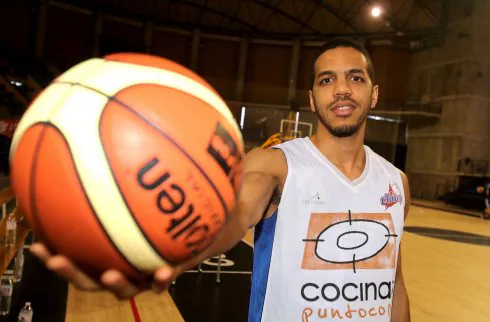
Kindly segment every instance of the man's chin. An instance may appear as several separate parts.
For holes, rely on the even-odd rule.
[[[345,125],[335,126],[329,127],[327,128],[332,135],[336,137],[348,137],[352,136],[357,133],[357,132],[359,128],[356,124],[343,124]]]

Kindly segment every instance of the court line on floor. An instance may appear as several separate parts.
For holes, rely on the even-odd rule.
[[[135,322],[141,322],[141,320],[139,312],[134,297],[133,297],[129,300],[131,307],[134,319]]]

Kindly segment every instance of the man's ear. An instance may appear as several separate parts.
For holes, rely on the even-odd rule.
[[[309,96],[310,110],[315,113],[316,112],[314,100],[313,95],[313,93],[311,89],[309,91]]]
[[[372,98],[370,106],[371,109],[375,109],[376,105],[377,105],[379,92],[379,87],[378,85],[374,85],[372,91]]]

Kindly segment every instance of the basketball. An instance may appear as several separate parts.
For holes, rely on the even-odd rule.
[[[90,59],[73,67],[58,77],[32,102],[22,118],[14,134],[10,152],[11,184],[25,219],[37,237],[54,253],[65,255],[90,276],[97,277],[108,268],[117,269],[132,279],[142,279],[158,268],[182,262],[203,251],[213,240],[234,209],[242,178],[243,141],[240,130],[226,104],[216,91],[198,75],[184,67],[166,59],[149,55],[125,53]]]

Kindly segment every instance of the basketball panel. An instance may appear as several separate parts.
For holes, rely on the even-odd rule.
[[[101,115],[109,100],[105,95],[82,86],[74,85],[72,93],[63,103],[63,107],[51,118],[52,124],[60,130],[66,140],[72,154],[75,165],[86,194],[105,229],[114,243],[132,265],[143,271],[149,271],[168,264],[161,257],[149,244],[143,235],[127,207],[118,188],[105,155],[99,132],[99,126]],[[127,236],[131,236],[131,244],[127,244]]]
[[[22,117],[15,130],[12,140],[10,151],[10,157],[12,158],[15,153],[19,140],[23,137],[24,133],[32,126],[37,123],[44,122],[48,122],[50,118],[62,104],[64,98],[71,94],[71,86],[66,84],[51,84],[32,102]]]
[[[173,61],[166,59],[162,57],[150,55],[139,53],[116,53],[105,56],[104,59],[108,61],[113,61],[122,62],[144,66],[152,67],[173,72],[178,73],[199,82],[204,85],[216,94],[219,95],[212,86],[206,81],[201,77],[189,69]]]
[[[175,89],[184,92],[188,95],[192,96],[205,102],[218,111],[231,125],[234,131],[234,135],[241,138],[241,133],[231,112],[226,104],[220,96],[201,83],[195,80],[176,72],[145,66],[137,65],[129,63],[113,61],[106,61],[95,70],[84,78],[79,85],[99,91],[108,97],[113,97],[125,89],[135,85],[148,84],[158,85]],[[162,101],[159,103],[164,105],[166,97],[159,96]],[[172,112],[179,112],[175,110]]]
[[[193,96],[178,90],[158,85],[142,84],[127,88],[116,95],[115,99],[122,103],[124,107],[129,109],[145,120],[155,129],[161,131],[163,135],[167,135],[186,151],[199,165],[219,188],[229,210],[235,202],[235,198],[241,182],[241,168],[244,152],[240,137],[236,135],[231,124],[219,113],[205,102]]]
[[[111,268],[116,269],[133,278],[137,278],[139,274],[121,255],[118,250],[113,244],[97,218],[96,214],[90,204],[77,173],[69,147],[59,131],[51,126],[46,126],[41,143],[33,159],[35,165],[32,175],[32,185],[33,196],[31,206],[32,213],[36,220],[42,228],[43,235],[47,242],[56,252],[67,256],[86,272],[93,276],[97,276],[105,270]]]
[[[226,206],[220,195],[221,191],[214,190],[212,184],[213,177],[207,177],[205,173],[201,172],[185,152],[185,146],[180,147],[162,132],[172,128],[155,129],[146,121],[128,109],[112,101],[105,110],[100,125],[102,141],[114,176],[121,192],[132,214],[153,247],[168,261],[178,263],[202,251],[212,240],[224,223],[226,215]],[[127,239],[127,243],[131,244],[131,239]]]
[[[104,59],[96,58],[91,58],[73,66],[63,73],[56,78],[52,83],[60,83],[77,84],[83,80],[86,76],[91,74],[98,69],[101,65],[105,63]]]
[[[39,144],[39,143],[45,124],[36,124],[25,130],[24,134],[19,140],[16,148],[10,159],[11,167],[10,175],[11,179],[11,186],[18,203],[19,210],[21,210],[30,226],[35,228],[35,224],[31,216],[32,210],[30,206],[32,177],[32,171],[34,166],[33,159]]]

